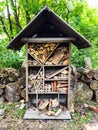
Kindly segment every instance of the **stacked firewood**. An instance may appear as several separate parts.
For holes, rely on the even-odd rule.
[[[53,68],[49,70],[47,69],[45,69],[45,73],[44,75],[41,67],[39,70],[34,70],[35,74],[30,74],[28,80],[29,82],[28,91],[33,93],[36,92],[41,92],[39,93],[43,92],[41,93],[46,92],[44,93],[49,92],[54,92],[67,93],[68,91],[68,73],[69,75],[68,67],[64,67],[57,69]],[[48,80],[49,82],[45,82],[43,85],[43,79],[44,77],[42,76],[45,76],[45,80],[47,81]],[[58,78],[60,81],[57,81]]]
[[[69,51],[67,47],[63,46],[62,47],[58,47],[54,52],[53,54],[46,63],[46,64],[50,65],[48,64],[52,64],[53,66],[53,64],[58,65],[58,64],[67,65],[69,64],[69,52],[67,51]]]
[[[0,100],[4,101],[5,100],[12,102],[18,101],[22,98],[25,98],[25,70],[24,68],[20,68],[17,72],[17,70],[13,68],[3,68],[5,69],[1,69],[0,72]]]
[[[89,59],[88,61],[89,58],[86,58],[85,62],[86,66],[85,68],[76,68],[73,66],[72,65],[71,78],[71,88],[73,95],[72,93],[73,97],[72,95],[72,100],[76,100],[75,101],[77,100],[77,102],[84,102],[88,101],[93,100],[97,102],[98,102],[98,69],[94,69],[91,67],[91,63]]]
[[[52,43],[49,43],[45,44],[33,44],[29,45],[28,49],[28,53],[29,53],[33,56],[34,56],[35,59],[41,61],[39,62],[44,63],[47,59],[48,55],[49,56],[56,46],[57,45]]]
[[[50,64],[54,65],[52,64],[58,65],[56,64],[68,65],[69,63],[69,48],[64,46],[59,46],[59,44],[55,45],[57,44],[50,43],[46,43],[48,44],[29,44],[28,49],[28,53],[35,59],[40,63],[44,64],[46,61],[46,64],[50,65]],[[37,65],[38,64],[35,60],[31,61],[29,59],[29,64],[33,65]]]

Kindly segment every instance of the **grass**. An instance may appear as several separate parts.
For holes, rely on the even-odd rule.
[[[20,119],[18,118],[23,118],[25,111],[25,109],[20,109],[19,106],[20,108],[20,103],[16,102],[18,103],[11,103],[3,104],[3,105],[5,108],[5,116],[9,116],[9,117],[17,119],[17,118]]]
[[[65,130],[81,130],[82,128],[82,126],[81,128],[82,124],[86,124],[90,122],[93,116],[93,115],[92,111],[87,111],[86,113],[82,113],[82,114],[79,112],[71,113],[72,117],[72,119],[68,121],[66,121],[67,125],[67,129]],[[5,113],[4,116],[0,116],[0,121],[3,121],[3,119],[8,118],[9,120],[9,118],[13,121],[11,122],[16,122],[17,124],[17,120],[18,122],[20,118],[22,121],[23,117],[24,113],[25,113],[25,109],[20,109],[20,104],[22,104],[18,102],[16,103],[8,103],[2,104],[1,108],[2,107],[3,107],[7,108],[5,109]],[[47,130],[53,130],[54,128],[50,125],[48,125],[47,128]],[[14,130],[14,126],[12,125],[10,128],[10,130]],[[21,128],[21,124],[19,124],[18,127]],[[29,130],[33,130],[32,128]]]
[[[72,114],[72,120],[68,121],[67,122],[67,130],[81,130],[82,128],[82,124],[86,124],[90,122],[92,118],[93,115],[91,114],[93,113],[88,111],[86,114],[82,115],[81,114],[77,112],[77,113]]]

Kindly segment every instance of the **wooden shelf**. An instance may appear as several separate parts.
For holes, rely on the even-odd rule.
[[[35,65],[37,66],[32,65],[28,65],[28,67],[43,67],[40,65]]]
[[[48,38],[22,38],[23,43],[24,42],[33,43],[65,43],[73,41],[77,40],[76,39],[72,37],[58,37],[60,38],[54,37],[50,37],[52,38],[46,37]]]
[[[43,93],[37,92],[28,92],[28,94],[46,94],[44,95],[51,94],[67,94],[69,93],[65,93],[61,92],[63,93],[59,92],[41,92]]]
[[[69,79],[67,78],[63,79],[44,79],[44,81],[63,81],[64,79],[64,81]]]
[[[46,65],[46,64],[42,66],[47,67],[67,67],[69,65],[64,65],[60,64],[56,65]]]

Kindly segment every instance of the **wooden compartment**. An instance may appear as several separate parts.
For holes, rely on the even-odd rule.
[[[66,43],[67,44],[61,43],[57,43],[53,42],[55,43],[29,43],[27,47],[27,68],[26,66],[27,72],[27,78],[26,76],[27,82],[27,102],[32,105],[30,105],[30,109],[32,109],[32,115],[31,117],[28,109],[24,117],[26,119],[36,119],[71,119],[70,114],[68,110],[69,108],[69,103],[70,77],[70,54],[69,52],[70,44]],[[58,115],[55,115],[57,113],[52,111],[55,109],[55,111],[60,112]],[[63,115],[65,112],[65,116]],[[53,115],[52,115],[53,113],[55,114]],[[66,113],[67,111],[67,115]]]

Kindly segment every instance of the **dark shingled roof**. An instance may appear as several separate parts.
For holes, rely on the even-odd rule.
[[[25,43],[20,40],[25,37],[28,38],[33,37],[41,27],[48,23],[49,24],[56,28],[58,31],[62,33],[63,37],[65,36],[70,37],[72,37],[76,39],[77,40],[73,41],[73,43],[76,47],[77,46],[78,49],[89,47],[91,46],[91,43],[86,39],[82,36],[76,31],[68,24],[66,23],[61,19],[52,11],[47,7],[44,7],[38,14],[24,29],[9,43],[7,47],[9,49],[18,50],[22,49],[21,48]]]

